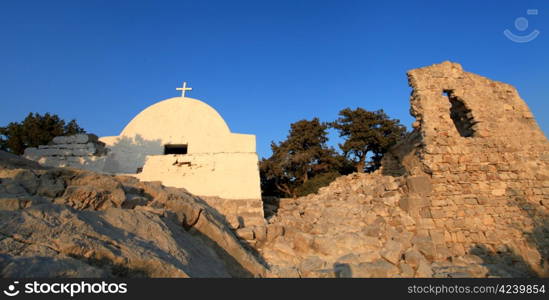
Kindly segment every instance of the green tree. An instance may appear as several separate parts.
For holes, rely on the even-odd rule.
[[[260,168],[263,193],[268,194],[278,193],[283,196],[298,196],[298,188],[308,182],[310,179],[319,174],[329,172],[337,169],[338,161],[336,151],[326,145],[328,124],[320,122],[317,117],[312,120],[302,120],[291,124],[291,128],[286,140],[278,143],[271,142],[272,156],[267,159],[263,159],[260,163]]]
[[[360,108],[353,110],[346,108],[339,112],[339,117],[336,121],[331,123],[331,126],[339,131],[340,137],[345,137],[345,142],[339,145],[345,157],[353,162],[357,172],[372,171],[379,168],[381,159],[384,153],[394,144],[406,134],[406,128],[402,125],[398,119],[391,119],[385,114],[383,110],[370,111]],[[371,156],[370,161],[367,163],[368,154]]]
[[[80,127],[74,119],[67,123],[56,115],[47,113],[44,116],[37,113],[30,113],[22,122],[12,122],[4,127],[0,127],[0,149],[6,151],[21,155],[27,147],[36,147],[40,145],[48,144],[54,137],[59,136],[76,134],[86,132]]]

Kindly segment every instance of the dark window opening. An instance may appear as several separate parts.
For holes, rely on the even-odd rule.
[[[164,153],[165,155],[170,154],[187,154],[187,150],[188,148],[186,144],[174,144],[170,145],[165,145],[164,148]]]
[[[470,137],[474,136],[475,132],[473,127],[476,123],[473,117],[472,113],[458,97],[454,96],[452,90],[444,90],[443,93],[449,100],[451,105],[450,110],[450,116],[457,130],[462,137]]]

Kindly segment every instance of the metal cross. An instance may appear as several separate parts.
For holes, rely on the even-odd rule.
[[[179,88],[176,88],[176,90],[181,90],[182,92],[182,96],[180,97],[185,97],[185,93],[186,91],[190,91],[193,89],[189,87],[190,88],[187,88],[186,83],[185,81],[183,84],[183,87]]]

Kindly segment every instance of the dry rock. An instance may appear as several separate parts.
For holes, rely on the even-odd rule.
[[[393,277],[397,276],[401,271],[397,267],[383,259],[382,259],[367,263],[362,263],[356,266],[353,266],[352,271],[352,276],[355,277],[380,278],[384,278]]]
[[[402,244],[392,240],[388,240],[390,241],[387,241],[380,253],[382,257],[393,264],[397,265],[401,258],[401,256],[403,249]]]

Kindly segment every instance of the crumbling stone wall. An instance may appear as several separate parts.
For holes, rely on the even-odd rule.
[[[99,172],[103,171],[106,159],[107,150],[104,143],[100,142],[95,134],[75,134],[77,135],[55,137],[49,145],[41,145],[37,148],[33,147],[26,148],[24,154],[25,158],[37,161],[43,165],[57,167],[68,167],[84,169]]]
[[[408,73],[409,82],[413,90],[411,98],[411,112],[416,118],[414,135],[421,138],[416,147],[406,149],[405,145],[399,145],[384,161],[387,173],[405,169],[407,195],[401,201],[401,206],[418,219],[418,233],[433,237],[440,257],[466,254],[479,247],[489,252],[507,252],[519,255],[535,268],[547,263],[548,253],[547,217],[549,206],[549,143],[537,124],[532,114],[513,86],[464,71],[458,63],[446,62],[413,70]]]

